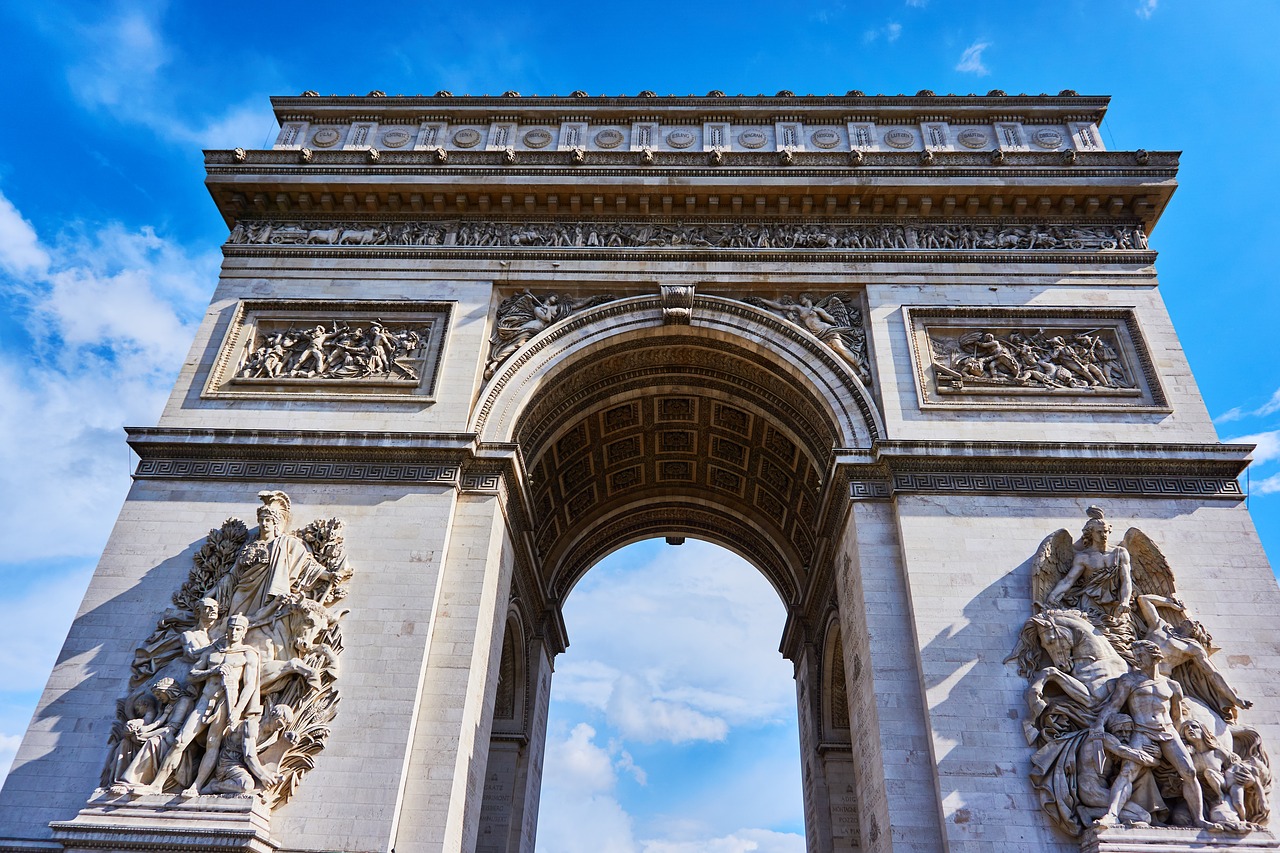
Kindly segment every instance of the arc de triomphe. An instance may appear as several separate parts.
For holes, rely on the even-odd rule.
[[[700,537],[740,553],[765,575],[789,611],[780,650],[796,667],[807,842],[811,851],[1271,850],[1269,747],[1280,741],[1275,622],[1280,596],[1236,483],[1250,448],[1219,443],[1162,302],[1148,238],[1175,189],[1176,153],[1105,151],[1099,133],[1106,97],[950,96],[603,97],[301,96],[273,100],[282,131],[272,150],[207,151],[208,189],[230,229],[220,283],[158,426],[128,430],[139,461],[133,486],[0,797],[0,850],[495,851],[533,850],[553,659],[569,642],[559,609],[577,581],[607,552],[648,537]]]

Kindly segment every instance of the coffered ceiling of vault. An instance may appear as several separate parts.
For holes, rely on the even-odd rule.
[[[819,489],[835,436],[815,400],[753,354],[708,340],[695,341],[676,335],[616,345],[562,372],[542,392],[541,399],[522,417],[516,433],[530,466],[536,543],[557,594],[562,596],[591,564],[621,544],[651,535],[690,534],[727,544],[757,564],[788,601],[794,599],[813,549]]]

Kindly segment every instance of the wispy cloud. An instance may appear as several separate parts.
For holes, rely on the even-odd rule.
[[[863,41],[866,45],[872,43],[882,38],[888,43],[894,43],[899,39],[902,33],[902,24],[895,22],[889,22],[885,26],[864,31],[863,36]]]
[[[990,46],[990,42],[976,42],[965,49],[958,63],[954,69],[964,73],[971,73],[981,76],[989,75],[990,71],[983,62],[983,52]]]
[[[1280,493],[1280,474],[1276,474],[1265,478],[1250,482],[1250,494],[1257,496]]]
[[[1158,0],[1139,0],[1134,12],[1141,18],[1146,19],[1150,19],[1156,11],[1158,4]]]
[[[1252,444],[1256,445],[1252,455],[1253,465],[1263,465],[1280,458],[1280,430],[1275,430],[1237,437],[1227,440],[1232,443]]]
[[[1250,410],[1243,407],[1235,407],[1214,418],[1214,422],[1218,424],[1241,420],[1252,417],[1263,417],[1280,412],[1280,389],[1277,389],[1268,400],[1258,408]]]
[[[87,108],[104,111],[112,117],[145,126],[163,139],[210,148],[259,145],[266,130],[275,124],[267,96],[258,93],[213,115],[204,115],[190,107],[173,79],[173,66],[181,59],[165,37],[162,28],[163,4],[149,6],[115,10],[97,21],[68,31],[79,60],[68,67],[66,77],[73,95]]]
[[[928,4],[928,0],[905,0],[905,5],[909,7],[918,8],[925,8]]]

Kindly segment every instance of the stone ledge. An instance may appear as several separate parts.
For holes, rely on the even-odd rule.
[[[1081,853],[1180,853],[1199,850],[1226,850],[1235,853],[1258,853],[1280,849],[1280,841],[1269,831],[1256,831],[1241,835],[1212,834],[1201,830],[1164,827],[1130,828],[1125,826],[1102,830],[1089,830],[1082,836]]]
[[[206,853],[210,851],[227,851],[231,853],[274,853],[278,846],[270,839],[268,807],[256,797],[199,797],[184,799],[170,795],[145,796],[131,799],[114,798],[100,791],[73,820],[51,822],[54,839],[60,842],[67,853],[86,851],[166,851],[170,853]]]

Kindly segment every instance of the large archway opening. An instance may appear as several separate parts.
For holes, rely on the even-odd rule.
[[[653,538],[611,553],[587,573],[564,604],[563,615],[574,645],[557,659],[551,695],[537,849],[543,853],[575,853],[753,849],[775,853],[804,851],[804,818],[793,667],[777,652],[787,610],[756,568],[725,549],[692,538],[677,548]]]
[[[532,839],[531,816],[561,807],[586,808],[594,820],[613,814],[616,828],[628,818],[615,794],[649,775],[635,750],[682,739],[692,754],[728,741],[730,701],[717,708],[672,700],[699,688],[664,683],[662,666],[616,667],[616,678],[603,684],[604,669],[561,657],[554,668],[569,667],[566,692],[594,702],[595,717],[547,731],[552,661],[573,635],[569,605],[590,569],[627,546],[649,540],[698,540],[730,551],[770,587],[775,616],[754,627],[771,635],[763,648],[776,664],[779,648],[791,703],[789,743],[799,745],[800,773],[790,773],[792,796],[775,802],[802,801],[803,831],[781,813],[761,822],[698,818],[712,803],[687,803],[694,812],[665,823],[675,834],[631,824],[622,835],[634,845],[657,838],[694,847],[652,847],[656,850],[696,849],[745,830],[782,852],[803,835],[809,850],[857,850],[857,806],[849,740],[850,726],[830,552],[849,498],[837,475],[842,454],[869,446],[881,429],[854,367],[802,329],[735,299],[699,296],[690,323],[670,322],[658,298],[629,298],[560,322],[514,355],[483,392],[476,427],[486,444],[517,448],[526,474],[524,537],[535,564],[512,582],[512,614],[501,656],[518,664],[499,684],[498,699],[515,717],[495,713],[486,798],[485,837],[504,834],[508,801],[523,820],[522,839]],[[539,790],[544,746],[564,750],[548,762],[573,763],[604,788],[566,792]],[[697,641],[664,651],[671,660],[699,655]],[[554,833],[538,850],[575,850],[570,840]],[[735,711],[743,721],[760,719],[741,707]],[[584,599],[606,594],[589,584]],[[520,651],[542,645],[542,657]],[[698,838],[679,838],[680,826]],[[719,803],[736,799],[727,789]],[[696,602],[696,589],[681,602]]]

